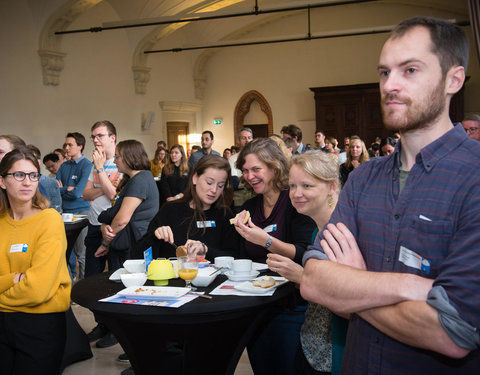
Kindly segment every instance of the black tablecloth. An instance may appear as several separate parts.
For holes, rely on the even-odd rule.
[[[92,310],[114,333],[129,357],[136,374],[191,374],[199,371],[214,374],[233,374],[239,359],[248,341],[265,323],[265,317],[271,308],[292,302],[294,287],[289,283],[279,288],[272,297],[254,296],[250,297],[230,296],[215,296],[210,300],[199,298],[178,308],[169,308],[98,302],[98,300],[114,294],[125,287],[121,284],[108,281],[108,272],[89,277],[77,283],[72,290],[72,299],[79,304]],[[198,288],[209,292],[225,280],[225,276],[220,275],[209,288]],[[174,279],[168,283],[174,286],[184,286],[184,280]]]
[[[88,225],[88,221],[85,217],[85,219],[79,220],[72,223],[65,223],[65,229],[67,241],[66,259],[69,260],[73,248],[78,236],[84,227]]]
[[[65,312],[66,316],[66,344],[62,362],[61,373],[62,373],[65,367],[76,362],[88,359],[93,357],[89,341],[87,336],[78,323],[73,313],[71,308]]]

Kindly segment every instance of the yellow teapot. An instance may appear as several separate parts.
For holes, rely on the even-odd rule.
[[[168,280],[176,277],[172,264],[169,260],[163,259],[158,259],[152,261],[149,265],[148,269],[147,274],[148,279],[154,281],[154,285],[159,286],[168,285]]]

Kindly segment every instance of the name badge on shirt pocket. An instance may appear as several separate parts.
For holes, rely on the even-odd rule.
[[[28,244],[12,244],[10,248],[10,253],[25,252],[27,252],[28,246]]]
[[[399,261],[409,267],[411,267],[421,271],[428,275],[430,271],[430,267],[431,263],[428,259],[422,257],[418,254],[411,250],[403,246],[400,246]]]
[[[214,220],[210,220],[212,221],[197,221],[197,228],[205,228],[216,227],[216,224]]]
[[[268,233],[276,231],[277,227],[277,224],[273,224],[268,226],[262,229],[264,230],[264,231]]]

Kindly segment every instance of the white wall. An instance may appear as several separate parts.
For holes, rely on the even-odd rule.
[[[44,154],[63,144],[66,131],[79,131],[88,137],[90,127],[96,120],[109,119],[118,127],[119,139],[135,138],[143,142],[152,156],[157,140],[166,138],[164,123],[176,120],[187,121],[198,131],[209,129],[215,132],[215,149],[222,150],[234,143],[233,124],[233,113],[239,98],[249,90],[257,90],[267,99],[273,111],[274,131],[278,133],[284,124],[295,123],[304,127],[304,143],[313,143],[314,99],[309,87],[345,85],[377,81],[376,64],[386,34],[245,47],[219,49],[209,60],[207,66],[208,81],[203,102],[196,99],[193,81],[193,65],[202,51],[152,55],[148,56],[148,65],[152,68],[146,96],[135,94],[131,68],[135,44],[139,39],[139,31],[110,31],[63,36],[62,51],[67,54],[59,86],[43,86],[38,50],[39,31],[47,18],[63,1],[55,0],[44,1],[41,8],[35,0],[0,1],[0,134],[14,133],[37,145]],[[452,17],[448,13],[411,6],[377,3],[354,8],[327,8],[313,15],[312,31],[361,27],[370,24],[395,24],[400,19],[419,14]],[[242,38],[305,33],[305,14],[299,14],[289,17],[281,18],[247,35]],[[103,1],[80,16],[69,28],[74,29],[99,25],[106,20],[113,21],[120,19],[108,2]],[[480,68],[472,53],[465,96],[465,111],[480,112]],[[200,104],[202,109],[196,113],[162,113],[159,102],[172,101]],[[184,31],[166,38],[159,44],[172,47],[191,42],[188,37],[191,33],[186,26]],[[156,114],[151,130],[141,131],[141,114],[152,111]],[[211,120],[223,116],[223,125],[213,127]],[[91,156],[91,142],[87,141],[86,155]]]

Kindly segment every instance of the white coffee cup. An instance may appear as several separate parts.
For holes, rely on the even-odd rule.
[[[73,219],[73,214],[71,213],[62,213],[62,217],[63,221],[72,221]]]
[[[231,268],[234,260],[234,258],[230,256],[221,256],[219,257],[215,257],[214,259],[214,263],[217,268],[223,267],[224,268]]]
[[[249,259],[238,259],[233,261],[232,266],[233,273],[236,274],[241,275],[250,274],[252,270],[252,261]]]
[[[178,272],[178,259],[176,257],[172,257],[168,259],[172,265],[173,269],[175,273],[177,279],[179,277]]]

